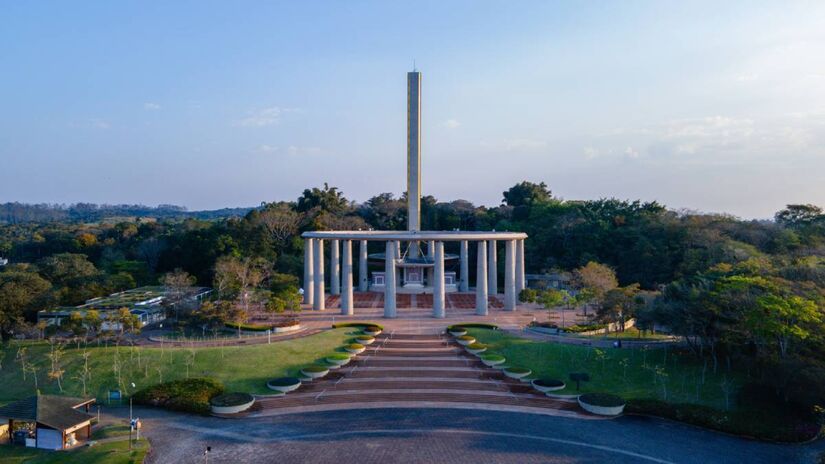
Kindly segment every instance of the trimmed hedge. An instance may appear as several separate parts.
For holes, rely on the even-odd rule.
[[[579,333],[597,330],[606,329],[608,326],[608,324],[590,324],[588,325],[573,325],[562,329],[566,332],[573,333]]]
[[[254,398],[251,394],[239,392],[234,392],[230,393],[227,393],[213,397],[210,401],[210,405],[219,407],[238,406],[248,403],[254,400]]]
[[[467,341],[467,340],[471,340],[475,341],[476,340],[475,337],[468,335],[464,335],[457,337],[457,339]]]
[[[498,330],[500,328],[496,324],[482,323],[459,323],[461,324],[456,324],[448,326],[447,329],[449,331],[455,328],[461,328],[465,329],[472,328],[477,328],[494,330]]]
[[[351,355],[342,353],[337,353],[326,356],[325,359],[329,360],[329,359],[345,361],[351,359]]]
[[[280,378],[273,379],[267,382],[270,385],[275,386],[279,386],[283,387],[295,385],[301,383],[301,380],[295,377],[282,377]]]
[[[357,350],[366,348],[365,347],[365,346],[361,344],[357,343],[353,343],[346,345],[345,348],[350,349]]]
[[[155,406],[177,411],[205,414],[210,414],[210,400],[214,397],[224,393],[224,386],[217,380],[210,378],[192,378],[167,382],[148,387],[137,392],[132,397],[137,404]]]
[[[505,369],[504,368],[505,372],[509,372],[515,374],[529,374],[532,372],[530,369],[519,367],[510,367]]]
[[[368,322],[344,322],[342,323],[336,323],[332,325],[333,328],[337,328],[356,327],[361,328],[372,327],[376,327],[383,331],[384,327],[379,324]]]
[[[476,350],[480,349],[487,348],[487,345],[482,343],[474,342],[476,343],[472,343],[466,346],[466,348]]]
[[[479,357],[483,360],[492,361],[503,361],[507,359],[503,356],[498,354],[494,354],[490,353],[492,354],[486,354]]]
[[[731,434],[749,437],[762,440],[795,443],[808,441],[816,437],[820,433],[821,427],[812,419],[794,418],[792,414],[779,414],[769,411],[765,411],[761,414],[748,411],[721,411],[710,407],[691,404],[673,404],[651,399],[633,399],[628,402],[624,413],[647,415],[661,417]]]
[[[582,402],[596,406],[605,407],[618,407],[626,404],[626,401],[620,397],[616,395],[604,393],[587,393],[581,395],[579,397]]]
[[[261,332],[265,332],[272,329],[272,325],[250,324],[246,324],[226,323],[225,327],[235,330],[250,331]]]
[[[565,382],[557,379],[535,379],[534,383],[542,387],[552,388],[565,386]]]
[[[328,367],[316,365],[312,365],[303,368],[300,370],[308,372],[317,373],[328,371],[329,369]]]

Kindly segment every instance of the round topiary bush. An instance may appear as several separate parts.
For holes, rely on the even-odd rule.
[[[291,392],[300,387],[301,383],[301,380],[295,377],[283,377],[279,378],[273,379],[267,382],[267,386],[269,389],[277,391],[283,393]]]
[[[476,342],[475,338],[469,335],[464,335],[456,337],[457,342],[462,345],[466,346]]]
[[[529,375],[533,372],[529,369],[520,367],[510,367],[503,369],[504,374],[509,377],[515,379],[520,379]]]
[[[247,393],[237,392],[233,392],[216,396],[210,400],[211,409],[213,413],[222,414],[234,414],[244,411],[253,405],[255,400],[253,396]]]
[[[312,379],[317,379],[323,377],[329,373],[329,367],[314,365],[305,367],[300,371],[303,375]]]
[[[349,362],[351,358],[350,354],[341,353],[338,353],[327,356],[324,360],[332,366],[329,367],[336,368],[345,365]]]
[[[584,410],[593,414],[611,416],[619,415],[623,412],[626,402],[620,397],[616,395],[604,393],[589,393],[578,396],[578,403]]]
[[[367,348],[363,345],[358,343],[352,343],[347,345],[343,348],[348,352],[354,354],[359,354],[363,352]]]
[[[563,381],[555,379],[536,379],[531,382],[534,388],[539,391],[543,393],[565,389],[566,385]]]
[[[372,344],[375,340],[376,339],[372,336],[366,335],[360,335],[356,337],[355,338],[356,343],[364,345],[368,345]]]
[[[466,350],[472,354],[477,355],[487,350],[487,346],[485,344],[479,343],[475,342],[477,343],[472,343],[468,345],[466,345]]]
[[[506,357],[496,354],[487,354],[485,355],[481,355],[480,358],[483,363],[489,367],[493,367],[502,364],[506,361]]]

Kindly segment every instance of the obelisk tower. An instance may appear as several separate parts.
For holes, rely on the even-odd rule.
[[[421,167],[421,72],[414,71],[407,74],[407,188],[408,216],[408,231],[420,231]]]

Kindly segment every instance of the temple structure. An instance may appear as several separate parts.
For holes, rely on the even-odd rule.
[[[476,250],[475,306],[477,315],[488,315],[490,297],[497,301],[499,291],[498,260],[499,248],[504,247],[503,310],[516,310],[518,292],[525,288],[525,269],[524,241],[528,235],[519,232],[447,231],[422,231],[420,215],[421,185],[421,100],[422,78],[420,71],[407,73],[407,189],[408,231],[313,231],[302,234],[305,241],[304,272],[304,303],[312,306],[314,310],[325,310],[327,280],[332,295],[340,295],[341,315],[353,315],[355,307],[355,293],[353,243],[357,244],[358,277],[357,286],[359,292],[382,292],[384,302],[384,317],[392,318],[398,315],[396,295],[400,293],[433,294],[433,317],[445,318],[447,292],[471,292],[469,259],[471,243]],[[382,242],[379,252],[370,254],[368,248],[370,242]],[[325,270],[325,247],[329,248],[329,278]],[[459,253],[445,253],[445,247],[457,248]],[[370,262],[380,269],[370,272]]]

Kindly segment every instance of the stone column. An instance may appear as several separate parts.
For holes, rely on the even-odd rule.
[[[434,268],[426,268],[427,281],[427,285],[434,288],[434,280],[435,282],[434,273]],[[435,256],[435,241],[427,241],[427,256],[434,260]]]
[[[479,241],[478,244],[476,292],[476,315],[488,315],[488,310],[487,265],[487,244],[483,241]]]
[[[343,240],[343,247],[342,282],[341,311],[341,315],[354,315],[353,283],[352,247],[352,240]]]
[[[314,300],[314,271],[313,267],[314,265],[313,250],[314,240],[309,238],[304,240],[304,267],[303,288],[304,292],[303,299],[303,304],[312,305]]]
[[[505,264],[504,287],[504,310],[510,311],[514,311],[516,307],[515,258],[515,240],[507,240],[505,243]]]
[[[335,239],[330,239],[330,294],[333,295],[340,295],[340,281],[341,283],[340,273],[339,240]]]
[[[395,255],[395,242],[387,240],[385,252],[385,284],[384,307],[384,318],[396,318],[396,270],[394,257]]]
[[[440,241],[435,244],[434,278],[433,311],[433,317],[438,318],[445,318],[445,313],[446,302],[445,299],[445,280],[444,257],[444,243]]]
[[[460,243],[460,271],[459,292],[467,292],[469,289],[469,282],[468,259],[468,241],[462,240]]]
[[[516,241],[516,278],[516,289],[517,295],[526,288],[525,271],[525,264],[524,243],[524,239]]]
[[[364,292],[368,291],[369,283],[367,253],[367,240],[361,240],[359,250],[359,283],[358,288],[360,292]]]
[[[324,273],[324,258],[323,239],[315,239],[314,252],[314,293],[313,310],[325,310],[325,291],[324,282],[325,278]]]
[[[494,296],[498,293],[497,261],[497,240],[488,240],[488,289],[490,294]]]

